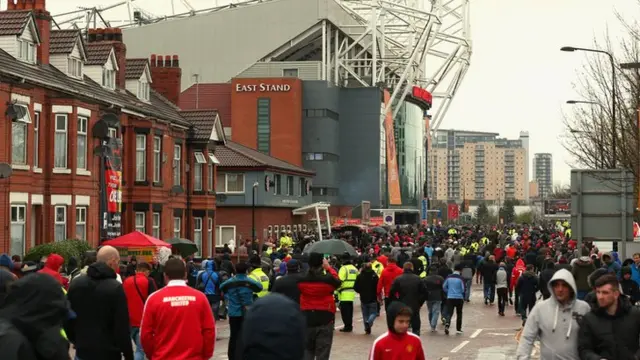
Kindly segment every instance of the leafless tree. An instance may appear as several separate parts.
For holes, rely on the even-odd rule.
[[[614,55],[616,76],[615,90],[616,94],[616,108],[617,132],[614,136],[612,124],[612,79],[610,59],[602,54],[589,54],[587,63],[579,74],[579,79],[576,85],[582,100],[594,104],[576,104],[564,118],[565,130],[563,145],[573,158],[575,167],[584,168],[625,168],[637,175],[640,170],[640,155],[638,151],[639,132],[638,123],[640,104],[640,70],[624,70],[619,67],[621,63],[640,63],[640,47],[637,43],[640,39],[640,23],[626,21],[620,13],[618,17],[626,31],[617,46],[613,46],[612,38],[607,31],[604,41],[594,41],[593,48],[604,50]],[[616,136],[617,149],[614,160],[612,140]]]

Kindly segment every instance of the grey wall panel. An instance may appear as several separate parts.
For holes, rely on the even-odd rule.
[[[253,64],[253,65],[236,76],[240,78],[258,78],[279,77],[283,77],[283,69],[298,69],[298,77],[302,80],[316,80],[320,79],[321,73],[321,62],[317,61],[308,61],[306,62],[261,62]]]
[[[342,88],[341,92],[340,115],[340,169],[341,175],[340,190],[341,202],[352,205],[358,204],[363,200],[371,201],[371,205],[376,207],[380,205],[380,121],[381,95],[380,88]]]
[[[338,121],[328,118],[318,118],[314,117],[308,118],[304,117],[303,120],[303,136],[302,151],[305,153],[330,153],[340,156],[340,141],[339,137],[340,131],[340,125]]]
[[[319,187],[338,188],[340,181],[340,166],[338,161],[313,161],[303,160],[303,166],[307,169],[313,170],[316,174],[313,180],[313,187]]]
[[[245,190],[243,194],[225,194],[226,198],[223,202],[218,197],[217,206],[252,206],[252,185],[257,181],[259,185],[256,191],[256,206],[261,207],[287,207],[293,209],[307,205],[312,204],[312,197],[310,193],[304,196],[300,196],[299,182],[300,176],[293,176],[294,186],[294,195],[290,196],[286,195],[286,178],[290,175],[281,174],[282,182],[282,195],[275,195],[273,187],[268,193],[265,189],[264,183],[266,174],[273,180],[274,173],[268,172],[255,171],[253,172],[244,172],[244,177]],[[219,169],[219,174],[226,172],[225,170]]]

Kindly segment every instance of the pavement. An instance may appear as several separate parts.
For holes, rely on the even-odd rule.
[[[420,336],[425,350],[427,359],[451,360],[508,360],[516,358],[515,354],[517,346],[515,336],[521,325],[521,320],[515,314],[513,306],[507,307],[504,318],[497,315],[497,302],[493,305],[484,305],[481,285],[473,284],[471,302],[464,304],[463,313],[463,334],[455,335],[455,316],[453,320],[450,336],[444,334],[443,328],[440,324],[436,333],[431,333],[428,323],[426,306],[422,306],[421,313],[422,327]],[[371,335],[365,335],[359,303],[356,301],[354,315],[354,333],[342,333],[338,331],[343,325],[339,313],[336,314],[336,331],[334,336],[331,356],[331,360],[350,360],[367,359],[372,344],[375,339],[387,331],[386,319],[383,314],[376,320]],[[229,332],[228,323],[220,320],[217,324],[217,340],[213,360],[227,360],[227,352]],[[538,351],[534,349],[531,359],[539,359]]]

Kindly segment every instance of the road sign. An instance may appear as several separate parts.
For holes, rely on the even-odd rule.
[[[421,218],[423,220],[427,220],[428,210],[428,199],[422,199]]]

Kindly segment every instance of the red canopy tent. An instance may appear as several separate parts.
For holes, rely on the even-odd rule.
[[[119,248],[144,247],[164,247],[171,248],[170,244],[138,231],[135,231],[130,233],[108,241],[103,242],[102,245],[107,245]]]

